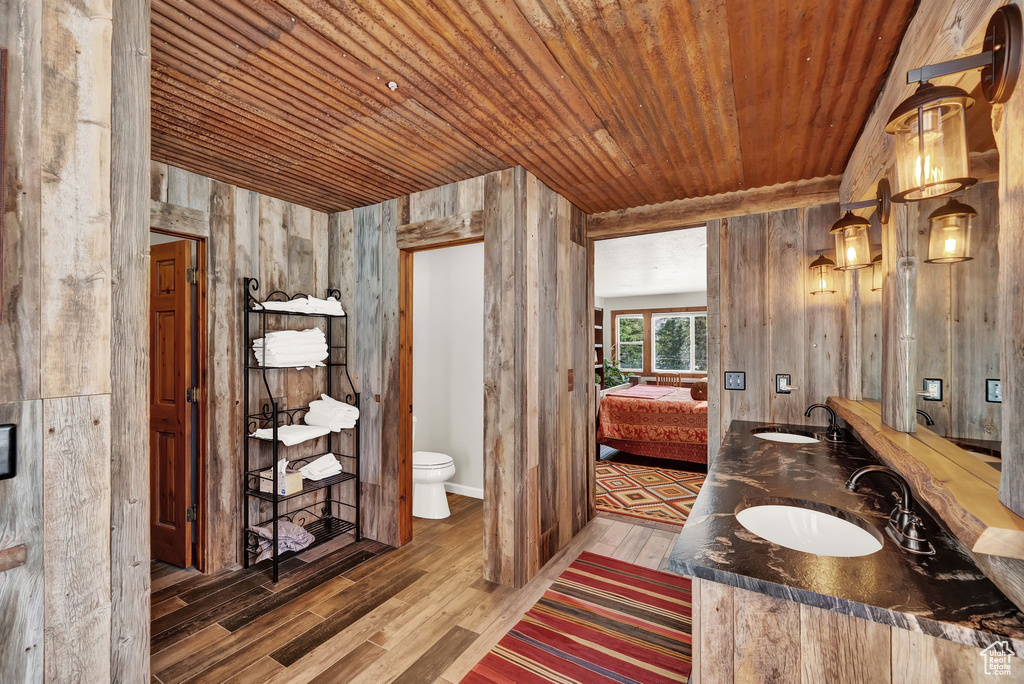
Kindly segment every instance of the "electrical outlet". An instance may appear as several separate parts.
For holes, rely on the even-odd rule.
[[[725,390],[739,390],[741,391],[745,390],[745,372],[725,372]]]
[[[16,473],[16,427],[12,424],[0,425],[0,480],[9,479],[14,477]]]
[[[791,386],[791,374],[776,374],[775,379],[776,389],[776,393],[781,394],[791,394],[793,390],[798,388]]]
[[[924,380],[924,391],[919,394],[926,401],[942,401],[943,395],[942,387],[943,383],[942,379],[926,378]]]
[[[986,401],[990,403],[1002,403],[1001,384],[1001,379],[986,379]]]

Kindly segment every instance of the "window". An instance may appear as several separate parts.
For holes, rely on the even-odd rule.
[[[654,335],[654,360],[653,371],[658,372],[698,372],[707,370],[707,320],[706,313],[693,314],[689,313],[657,313],[652,315]]]
[[[616,317],[616,348],[618,352],[619,367],[625,371],[642,372],[644,368],[644,317],[640,315],[623,315]]]
[[[678,373],[699,376],[706,374],[708,367],[707,312],[703,307],[618,311],[612,311],[615,334],[614,358],[622,370],[643,375],[651,375],[655,373]]]

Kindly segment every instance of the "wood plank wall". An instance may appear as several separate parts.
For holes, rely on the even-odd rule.
[[[211,572],[238,566],[241,562],[242,497],[241,478],[242,469],[243,391],[243,353],[242,278],[249,275],[259,278],[261,295],[276,289],[314,293],[323,297],[333,275],[340,277],[343,271],[336,267],[332,275],[328,261],[330,231],[328,215],[166,165],[154,162],[151,167],[152,226],[206,239],[208,252],[207,274],[207,385],[209,401],[208,467],[202,505],[206,506],[206,571]],[[303,406],[318,395],[326,370],[285,371],[275,377],[271,388],[285,407]],[[289,456],[298,457],[327,449],[323,439],[290,448]],[[342,290],[342,305],[351,308],[351,277],[338,285]],[[267,508],[254,506],[250,513],[267,517]],[[252,396],[265,396],[253,377]],[[296,507],[314,500],[299,499]],[[335,394],[344,394],[349,388],[341,387]]]
[[[802,413],[812,403],[823,403],[830,395],[845,395],[849,386],[848,365],[846,300],[854,274],[836,274],[836,295],[810,295],[809,265],[818,250],[829,249],[835,244],[828,230],[839,215],[838,205],[830,204],[734,217],[708,222],[709,281],[719,281],[719,298],[709,297],[709,345],[719,345],[720,369],[709,369],[709,453],[716,453],[724,430],[735,419],[821,425],[827,420],[820,414],[805,418]],[[730,371],[746,372],[746,391],[724,390],[723,373]],[[775,373],[791,374],[791,383],[798,389],[789,394],[775,394]],[[721,324],[716,327],[710,317],[717,315]],[[721,407],[717,422],[714,418],[716,405]]]
[[[691,680],[697,684],[732,684],[736,682],[864,682],[901,684],[909,682],[982,682],[992,678],[984,673],[984,659],[979,657],[977,648],[907,630],[704,580],[693,580],[693,599],[695,618],[694,669]],[[1008,681],[1024,681],[1024,675],[1014,670]],[[780,634],[794,635],[789,639],[779,639]]]
[[[506,584],[523,584],[589,520],[589,482],[594,427],[588,391],[592,374],[586,331],[588,323],[588,253],[581,212],[520,167],[410,195],[394,201],[331,215],[331,265],[355,260],[354,352],[357,383],[362,394],[363,426],[362,439],[364,495],[370,501],[362,532],[385,543],[400,544],[398,509],[400,467],[399,424],[408,410],[399,403],[398,289],[399,243],[406,249],[425,249],[484,238],[487,291],[485,295],[485,443],[485,545],[487,577]]]
[[[914,252],[919,262],[916,307],[917,364],[912,380],[914,389],[922,390],[924,378],[943,379],[943,398],[940,403],[915,397],[915,408],[924,410],[935,420],[934,433],[957,437],[996,440],[1001,439],[1001,404],[986,402],[986,378],[1000,378],[1000,340],[998,323],[999,231],[998,183],[985,183],[969,189],[962,200],[979,211],[972,228],[971,249],[974,259],[958,264],[927,264],[929,232],[928,215],[944,203],[945,199],[918,202],[909,206],[909,217]]]

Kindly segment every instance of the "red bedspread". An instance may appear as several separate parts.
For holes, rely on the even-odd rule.
[[[637,387],[607,394],[602,400],[599,417],[598,442],[633,454],[703,463],[707,463],[707,402],[691,400],[689,388],[650,386]]]

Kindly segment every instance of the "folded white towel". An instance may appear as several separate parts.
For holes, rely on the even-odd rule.
[[[335,316],[344,316],[345,313],[337,299],[333,297],[322,299],[310,296],[311,297],[301,297],[285,301],[268,301],[256,304],[255,309],[301,313],[310,313]]]
[[[300,331],[290,330],[271,332],[253,341],[253,349],[259,365],[269,367],[292,367],[299,368],[324,366],[321,362],[328,358],[329,351],[324,332],[316,327]]]
[[[330,432],[330,429],[316,426],[300,425],[285,425],[278,427],[278,440],[287,446],[291,446],[326,435]],[[273,432],[272,428],[263,428],[255,431],[250,436],[269,441],[273,439]]]
[[[328,453],[300,468],[300,472],[304,478],[312,480],[320,480],[343,472],[343,468],[338,460],[332,453]]]

